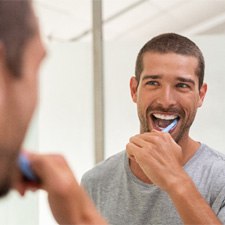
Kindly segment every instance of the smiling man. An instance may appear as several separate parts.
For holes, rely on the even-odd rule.
[[[100,211],[111,225],[134,225],[147,224],[152,225],[205,224],[225,224],[225,157],[221,154],[204,144],[194,140],[188,134],[195,117],[198,108],[201,107],[208,87],[204,82],[204,58],[199,48],[190,39],[177,34],[169,33],[157,36],[146,43],[140,51],[137,58],[135,76],[130,79],[130,87],[132,99],[137,105],[137,109],[140,122],[140,134],[131,137],[124,151],[103,162],[84,175],[82,182]],[[174,122],[168,133],[163,131]]]

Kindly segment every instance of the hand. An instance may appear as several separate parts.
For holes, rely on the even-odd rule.
[[[136,161],[142,170],[145,174],[154,184],[159,186],[162,190],[169,191],[171,187],[181,180],[178,179],[184,177],[182,176],[187,176],[182,167],[182,150],[180,146],[174,141],[170,134],[154,130],[152,132],[140,134],[132,137],[126,147],[126,150],[129,158]]]
[[[56,221],[60,224],[107,224],[98,213],[90,200],[87,196],[85,192],[82,187],[80,187],[73,174],[73,173],[65,160],[63,156],[57,155],[47,155],[33,154],[29,153],[27,155],[30,162],[33,171],[39,178],[41,182],[36,184],[34,183],[22,181],[22,178],[15,186],[20,193],[24,193],[26,189],[28,189],[31,187],[37,189],[44,189],[48,194],[48,198],[49,204]]]

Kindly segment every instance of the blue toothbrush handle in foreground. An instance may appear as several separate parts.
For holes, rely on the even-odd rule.
[[[41,181],[39,179],[34,173],[31,168],[31,166],[29,161],[25,154],[20,154],[19,158],[18,159],[18,164],[21,171],[26,181],[37,182]]]
[[[177,120],[177,119],[172,122],[172,123],[162,130],[162,132],[168,133],[169,131],[175,127],[178,121]]]

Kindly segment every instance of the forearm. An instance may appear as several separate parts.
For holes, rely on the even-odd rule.
[[[93,203],[84,190],[74,179],[70,179],[72,180],[69,182],[64,181],[62,186],[58,185],[58,188],[52,190],[54,191],[48,191],[49,204],[52,212],[57,222],[61,225],[67,224],[70,225],[107,225],[106,221],[101,216],[98,212]]]
[[[188,177],[187,176],[180,184],[176,184],[172,187],[168,193],[174,204],[182,220],[185,225],[190,225],[196,224],[201,225],[220,225],[222,224],[216,216],[215,214],[203,197],[202,197],[192,180]]]
[[[94,206],[94,205],[82,187],[78,183],[74,176],[72,171],[63,156],[57,155],[47,155],[29,154],[29,159],[32,165],[32,169],[39,178],[41,182],[36,184],[36,188],[45,190],[48,194],[48,199],[51,210],[57,222],[61,225],[76,225],[105,225],[106,223],[97,211]]]
[[[77,194],[76,192],[76,198],[73,197],[71,203],[71,207],[70,205],[69,209],[71,213],[71,221],[74,221],[74,224],[91,225],[104,225],[108,224],[106,222],[101,215],[100,215],[92,202],[85,192],[82,187],[79,187],[79,190]]]

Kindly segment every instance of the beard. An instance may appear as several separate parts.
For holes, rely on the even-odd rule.
[[[166,109],[160,106],[154,106],[154,105],[148,107],[145,113],[142,112],[139,106],[138,109],[138,115],[140,123],[140,132],[143,133],[147,132],[151,132],[152,129],[149,124],[149,118],[151,117],[151,113],[155,111],[160,112],[167,113],[165,112],[172,113],[179,115],[179,120],[182,119],[183,123],[181,124],[179,129],[178,134],[172,136],[176,143],[178,143],[184,136],[184,135],[188,133],[193,122],[196,114],[197,110],[196,110],[191,114],[187,117],[184,110],[180,109],[176,107],[173,107]]]
[[[11,188],[11,182],[9,177],[6,177],[5,179],[1,181],[0,186],[0,198],[5,197],[9,192]]]

